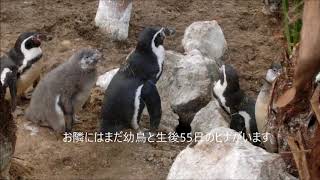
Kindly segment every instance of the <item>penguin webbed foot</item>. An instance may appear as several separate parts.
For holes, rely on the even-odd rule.
[[[66,118],[65,117],[66,122],[66,126],[65,131],[68,132],[72,132],[72,128],[74,123],[74,118],[73,117],[75,116],[71,115],[67,115],[65,116]]]
[[[145,134],[144,135],[144,137],[149,138],[155,137],[157,133],[156,129],[148,129],[139,127],[141,128],[137,129],[137,132]]]

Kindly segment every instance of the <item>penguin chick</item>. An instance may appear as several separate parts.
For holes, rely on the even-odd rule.
[[[43,64],[40,60],[42,56],[42,52],[41,45],[42,41],[47,40],[51,40],[51,38],[42,34],[35,32],[23,32],[18,38],[15,43],[14,47],[8,52],[8,56],[15,64],[18,68],[17,91],[17,96],[21,96],[26,90],[34,84],[34,82],[40,78],[40,76]],[[9,99],[8,93],[5,99]]]
[[[151,130],[157,129],[159,125],[161,117],[161,100],[156,85],[156,83],[159,79],[162,73],[165,56],[165,51],[163,44],[165,37],[174,33],[174,30],[165,28],[146,28],[140,33],[137,45],[134,51],[129,55],[125,65],[120,67],[120,68],[112,79],[105,92],[105,95],[101,112],[102,113],[101,130],[103,133],[110,132],[116,132],[128,128],[139,129],[139,121],[143,110],[146,104],[149,113]]]
[[[99,51],[92,49],[82,49],[74,54],[70,59],[47,74],[39,83],[35,89],[29,106],[26,112],[26,119],[42,125],[48,125],[56,131],[58,132],[71,131],[74,120],[75,113],[79,111],[89,96],[90,92],[96,81],[97,77],[96,64],[102,57]]]
[[[269,110],[269,106],[271,99],[271,94],[272,88],[274,85],[275,81],[280,74],[281,74],[281,70],[282,68],[280,64],[274,63],[273,63],[268,70],[265,78],[265,82],[262,87],[257,98],[255,108],[255,114],[257,126],[258,130],[260,134],[264,134],[268,132],[266,132],[267,119]],[[271,141],[271,137],[269,138],[268,136],[268,141],[263,143],[268,152],[276,152],[278,148],[277,148],[275,143],[272,144],[270,141]]]
[[[3,89],[3,93],[6,94],[7,88],[9,88],[11,99],[11,107],[12,111],[14,111],[16,107],[16,99],[17,87],[16,89],[17,80],[18,68],[10,58],[6,56],[2,56],[0,59],[0,78],[2,86],[1,88]]]
[[[221,107],[229,114],[231,113],[231,108],[235,106],[236,106],[236,104],[240,102],[240,98],[242,97],[242,91],[240,91],[239,78],[237,73],[233,67],[229,65],[222,65],[219,70],[219,80],[214,83],[213,92],[214,97],[217,99]]]

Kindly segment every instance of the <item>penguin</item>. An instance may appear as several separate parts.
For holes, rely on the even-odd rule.
[[[231,65],[223,64],[219,69],[219,79],[214,83],[213,88],[213,96],[218,100],[220,107],[226,111],[231,117],[230,128],[242,133],[246,135],[247,139],[255,145],[259,145],[259,142],[253,142],[254,133],[255,135],[258,131],[255,119],[255,102],[252,98],[248,97],[240,87],[239,81],[239,77],[235,69]]]
[[[2,56],[0,59],[0,79],[2,86],[3,92],[5,95],[7,90],[9,87],[9,90],[11,98],[11,106],[12,111],[14,111],[16,107],[16,98],[17,88],[16,88],[18,72],[18,66],[7,56]]]
[[[2,81],[0,81],[0,179],[10,179],[10,175],[9,172],[11,164],[11,160],[13,156],[15,150],[16,140],[16,134],[17,128],[11,112],[11,104],[5,98],[5,94],[6,88],[7,87],[3,86]]]
[[[260,134],[262,134],[266,133],[267,117],[268,117],[269,107],[272,96],[271,92],[273,87],[276,80],[280,75],[282,71],[282,68],[280,64],[276,63],[272,63],[266,74],[265,81],[260,91],[256,101],[255,108],[255,116],[258,130]],[[276,152],[278,148],[275,142],[270,142],[274,140],[276,140],[270,136],[271,137],[268,137],[266,142],[263,142],[263,143],[265,147],[268,152]]]
[[[40,60],[43,54],[41,47],[42,41],[51,40],[51,37],[45,35],[40,33],[34,32],[25,32],[21,33],[17,39],[13,48],[11,48],[7,55],[18,68],[17,89],[17,96],[20,96],[40,78],[41,70],[42,70],[43,62]],[[5,99],[10,99],[9,94],[7,94]]]
[[[103,55],[98,50],[92,49],[82,49],[74,54],[71,58],[48,73],[39,83],[33,92],[30,104],[26,111],[25,115],[26,119],[43,126],[49,126],[55,131],[59,133],[67,131],[71,131],[75,118],[75,113],[81,110],[82,107],[90,95],[90,92],[94,85],[97,79],[97,74],[96,65]]]
[[[260,146],[261,144],[261,136],[259,133],[255,117],[255,100],[248,96],[244,93],[241,93],[242,95],[239,105],[238,103],[235,108],[235,112],[231,114],[231,117],[230,128],[236,130],[242,129],[239,132],[246,135],[245,136],[252,144],[256,146]]]
[[[163,45],[165,37],[175,33],[174,29],[147,27],[139,35],[137,44],[135,49],[128,57],[125,64],[119,69],[112,79],[106,90],[101,111],[101,132],[104,133],[109,132],[114,133],[128,128],[139,129],[139,121],[144,108],[146,105],[150,118],[150,130],[152,131],[157,129],[160,123],[161,115],[161,100],[156,85],[162,73],[165,56],[165,50]]]
[[[231,108],[236,106],[237,103],[239,103],[242,96],[242,91],[240,90],[239,79],[237,72],[236,72],[232,66],[225,64],[219,68],[219,77],[218,81],[214,82],[213,91],[213,95],[218,101],[221,107],[229,114],[231,113]]]

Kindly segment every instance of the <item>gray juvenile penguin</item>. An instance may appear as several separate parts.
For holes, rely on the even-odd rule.
[[[73,55],[70,59],[47,74],[39,83],[32,95],[31,103],[26,111],[26,119],[30,120],[43,126],[49,126],[59,133],[66,131],[71,131],[74,120],[75,113],[79,111],[89,96],[92,88],[95,84],[97,77],[96,64],[102,57],[101,53],[97,50],[91,49],[82,49]]]
[[[270,134],[264,134],[267,133],[267,123],[268,119],[269,107],[272,97],[272,90],[277,78],[279,77],[282,71],[282,68],[280,64],[274,63],[273,63],[268,70],[265,79],[265,81],[260,91],[256,101],[255,108],[255,117],[257,126],[259,133],[263,135],[263,134],[267,135],[267,139],[263,143],[265,147],[268,152],[272,152],[274,153],[278,151],[277,143],[275,137]],[[271,107],[273,108],[273,104]]]

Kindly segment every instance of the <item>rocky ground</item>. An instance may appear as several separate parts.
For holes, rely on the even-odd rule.
[[[143,27],[151,25],[162,25],[174,27],[178,30],[176,36],[166,40],[166,48],[183,53],[181,42],[184,31],[192,22],[202,20],[217,20],[223,31],[228,45],[228,56],[226,62],[231,64],[239,71],[241,87],[252,97],[256,97],[261,85],[261,80],[272,61],[277,61],[281,56],[281,42],[282,38],[279,23],[276,18],[266,16],[261,12],[262,6],[261,1],[251,0],[228,0],[224,1],[212,0],[187,0],[183,1],[173,0],[134,0],[132,18],[130,25],[129,38],[126,42],[120,43],[111,41],[102,34],[93,25],[93,21],[99,0],[44,0],[40,2],[35,0],[16,1],[6,0],[1,0],[1,14],[0,18],[1,36],[1,53],[7,51],[13,44],[18,34],[24,31],[38,31],[50,34],[55,38],[43,46],[44,58],[46,65],[45,72],[65,60],[77,49],[88,46],[102,48],[105,60],[99,64],[99,72],[101,73],[116,67],[123,63],[128,53],[134,48],[137,36]],[[18,126],[18,136],[15,157],[24,160],[33,170],[33,176],[41,179],[51,177],[59,179],[64,178],[108,178],[113,179],[118,178],[141,179],[164,179],[167,175],[175,157],[187,145],[184,143],[64,143],[61,136],[57,136],[47,129],[39,127],[38,132],[23,119],[23,112],[17,120]],[[91,95],[91,99],[79,116],[82,123],[75,126],[75,131],[81,131],[92,132],[96,130],[101,105],[102,93],[96,87]],[[23,111],[29,102],[23,100],[19,105]]]

